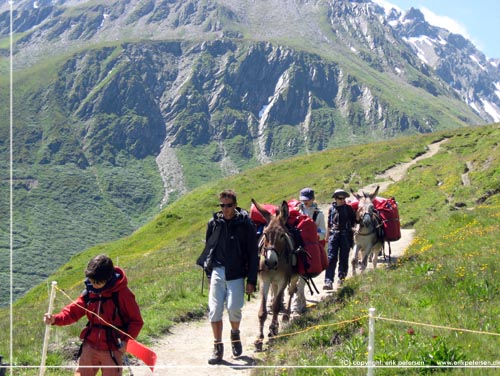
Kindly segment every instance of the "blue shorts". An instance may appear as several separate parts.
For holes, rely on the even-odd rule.
[[[230,321],[236,322],[240,322],[242,318],[242,310],[244,303],[245,288],[244,283],[244,278],[226,281],[225,276],[225,267],[215,267],[211,273],[209,297],[209,321],[214,322],[221,321],[222,319],[224,308],[227,308]]]

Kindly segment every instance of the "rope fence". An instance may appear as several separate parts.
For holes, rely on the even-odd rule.
[[[500,337],[500,333],[467,329],[438,325],[424,323],[412,321],[397,319],[393,319],[381,316],[377,316],[373,319],[379,320],[413,325],[446,330],[464,332],[479,334],[484,335],[489,335],[496,336]],[[347,320],[329,324],[314,325],[301,330],[288,333],[279,334],[273,337],[275,339],[283,337],[287,337],[296,335],[300,334],[316,329],[320,329],[326,327],[338,326],[356,322],[359,321],[364,320],[370,317],[369,315],[365,315],[349,320]]]
[[[357,368],[367,368],[367,376],[372,376],[375,368],[387,368],[374,360],[375,346],[375,325],[377,320],[408,325],[426,327],[436,329],[500,337],[500,333],[439,325],[407,320],[390,318],[381,316],[375,316],[376,308],[370,308],[367,315],[363,315],[352,319],[326,324],[313,325],[300,330],[276,335],[273,339],[288,337],[305,333],[314,330],[320,330],[327,327],[342,326],[350,324],[368,319],[368,352],[367,361],[353,366]],[[56,290],[62,293],[68,300],[77,305],[88,313],[96,316],[107,325],[133,340],[130,335],[102,319],[98,314],[77,303],[77,299],[72,299],[66,292],[58,287],[57,282],[53,281],[49,302],[49,312],[52,311]],[[500,360],[494,361],[480,361],[482,362],[462,361],[463,365],[428,366],[435,368],[463,368],[468,364],[475,367],[500,368]],[[40,367],[40,376],[43,376],[46,368],[45,364],[49,335],[50,324],[46,329],[42,353],[42,361]],[[334,368],[353,367],[352,363],[348,365],[344,364],[339,366],[330,366],[325,368]],[[409,366],[403,368],[426,368],[426,366],[415,366],[413,367]],[[169,367],[168,365],[156,365],[155,368],[162,368]],[[266,366],[259,366],[255,368],[270,368]],[[152,372],[154,367],[151,367]],[[297,368],[292,366],[291,368]]]

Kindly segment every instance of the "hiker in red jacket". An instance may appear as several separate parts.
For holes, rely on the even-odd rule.
[[[104,255],[98,255],[90,260],[85,271],[85,290],[77,300],[68,305],[59,313],[54,315],[46,313],[44,317],[45,324],[62,326],[73,324],[86,315],[89,321],[87,325],[80,334],[82,341],[79,353],[79,365],[74,374],[80,376],[96,376],[100,367],[103,376],[115,376],[122,375],[123,357],[128,339],[137,337],[143,325],[143,320],[134,295],[127,285],[127,277],[122,269],[114,266],[112,260]]]

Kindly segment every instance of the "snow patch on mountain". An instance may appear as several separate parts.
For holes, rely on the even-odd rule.
[[[494,104],[486,100],[482,99],[481,100],[481,101],[486,112],[493,118],[494,122],[500,122],[500,109]]]

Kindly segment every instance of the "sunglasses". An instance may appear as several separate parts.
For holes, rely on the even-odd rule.
[[[221,203],[218,205],[222,208],[231,208],[235,205],[233,203],[225,204]]]
[[[336,197],[336,199],[340,200],[344,200],[347,198],[343,197]]]

